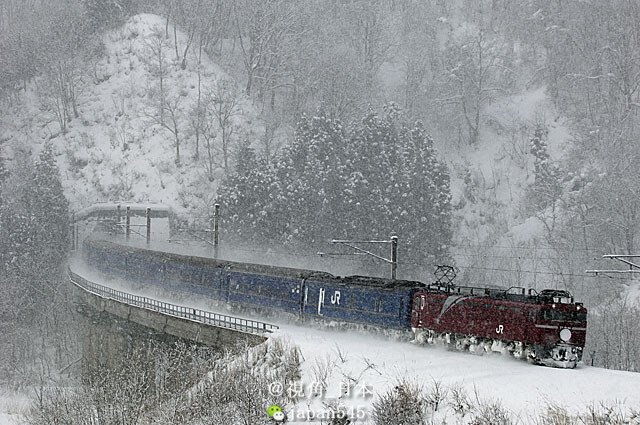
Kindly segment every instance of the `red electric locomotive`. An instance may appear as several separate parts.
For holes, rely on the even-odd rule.
[[[450,285],[431,285],[418,291],[414,294],[412,313],[412,327],[417,343],[429,343],[442,342],[452,349],[465,350],[478,354],[490,351],[509,353],[518,358],[526,359],[533,363],[573,369],[581,358],[585,341],[587,312],[582,303],[575,303],[570,292],[557,290],[544,290],[539,293],[533,290],[526,293],[524,288],[510,288],[506,290],[487,288],[461,287]]]

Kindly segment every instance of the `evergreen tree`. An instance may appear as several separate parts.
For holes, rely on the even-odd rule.
[[[281,217],[287,217],[291,225],[287,239],[303,240],[307,243],[325,243],[331,236],[333,225],[344,212],[342,207],[344,194],[341,190],[346,173],[345,154],[345,136],[340,121],[328,117],[321,112],[316,116],[302,116],[298,124],[292,144],[284,150],[281,159],[278,163],[278,178],[282,183],[284,204],[279,206]]]
[[[64,194],[53,152],[52,145],[46,145],[40,155],[31,174],[29,183],[24,193],[24,204],[27,210],[27,216],[30,223],[30,229],[32,234],[33,258],[52,267],[62,264],[70,243],[69,205]]]
[[[544,139],[547,132],[542,126],[538,125],[535,129],[533,135],[530,140],[530,151],[534,157],[534,166],[535,184],[542,186],[546,184],[550,178],[553,178],[553,167],[550,161],[550,157],[546,141]]]
[[[57,292],[63,264],[69,244],[69,225],[68,202],[64,196],[51,146],[46,146],[32,168],[26,161],[14,167],[14,172],[6,183],[4,202],[0,209],[0,225],[3,240],[2,261],[4,277],[11,285],[10,296],[14,305],[20,306],[18,313],[22,320],[35,320],[38,312],[46,311],[45,306],[52,301]]]
[[[537,209],[544,209],[553,205],[560,197],[562,190],[560,183],[560,174],[557,166],[551,162],[550,156],[545,138],[548,131],[538,124],[535,129],[533,135],[530,140],[530,151],[534,157],[534,173],[535,179],[530,192],[530,197]]]
[[[283,230],[277,223],[277,215],[274,211],[278,194],[278,186],[268,162],[257,157],[253,149],[248,146],[244,146],[239,149],[234,172],[229,176],[220,190],[219,194],[225,203],[226,212],[223,218],[225,227],[243,242],[261,242],[269,239]]]
[[[372,233],[379,235],[387,235],[391,231],[390,220],[396,221],[394,217],[389,217],[390,209],[389,186],[393,186],[398,170],[398,165],[395,160],[395,154],[398,150],[398,137],[395,124],[391,116],[379,117],[375,111],[369,111],[362,121],[360,125],[353,128],[349,140],[349,147],[348,156],[352,161],[350,181],[355,190],[355,199],[353,212],[350,216],[349,231],[353,237],[371,237]]]
[[[402,241],[404,257],[407,261],[423,263],[426,255],[445,260],[452,239],[449,176],[446,165],[438,159],[432,141],[420,122],[411,127],[401,124],[396,113],[390,108],[383,117],[371,111],[347,133],[339,122],[320,113],[316,116],[303,116],[298,123],[294,139],[289,147],[283,150],[273,170],[249,148],[242,150],[234,173],[220,191],[229,212],[228,227],[246,241],[278,241],[306,246],[309,250],[320,248],[333,238],[361,239],[386,238],[395,232]]]
[[[451,222],[451,200],[449,171],[445,164],[437,158],[432,139],[427,134],[421,122],[416,122],[411,129],[406,128],[402,133],[402,144],[404,151],[404,174],[399,180],[404,191],[401,190],[399,204],[400,208],[399,215],[403,221],[407,221],[407,228],[403,238],[413,251],[412,257],[419,261],[421,256],[432,255],[439,261],[448,258],[448,248],[451,244],[452,235]]]

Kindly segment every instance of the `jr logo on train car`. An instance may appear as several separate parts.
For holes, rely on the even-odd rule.
[[[340,304],[340,299],[341,295],[340,291],[337,290],[333,293],[335,294],[331,296],[331,304]]]

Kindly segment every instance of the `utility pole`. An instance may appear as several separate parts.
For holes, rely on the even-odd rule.
[[[391,261],[392,279],[396,281],[397,267],[397,257],[398,251],[397,253],[398,243],[398,236],[394,235],[390,237],[391,243]]]
[[[126,209],[126,239],[129,239],[130,237],[130,233],[131,229],[130,224],[130,206],[127,206]]]
[[[146,241],[148,245],[150,243],[151,235],[151,208],[147,206],[146,211]]]
[[[214,204],[213,223],[213,246],[217,248],[219,243],[219,214],[220,206],[218,203]]]

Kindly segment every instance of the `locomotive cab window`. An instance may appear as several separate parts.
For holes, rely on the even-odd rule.
[[[587,321],[587,314],[584,312],[578,311],[574,311],[576,312],[569,312],[568,315],[568,320],[573,322],[586,323]]]
[[[566,316],[564,312],[556,310],[541,310],[540,315],[541,319],[547,321],[566,321]]]

